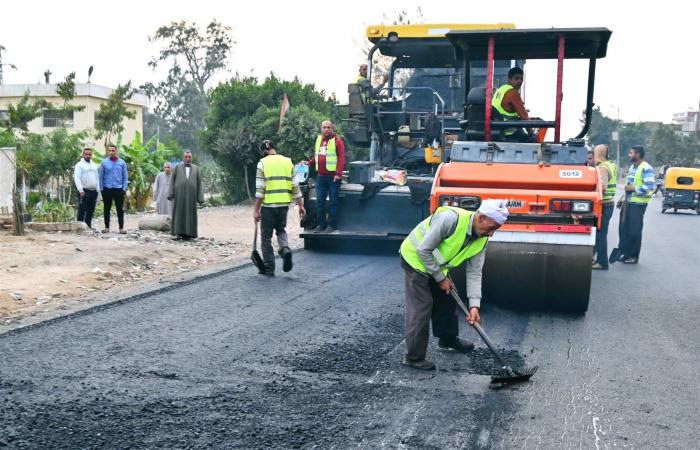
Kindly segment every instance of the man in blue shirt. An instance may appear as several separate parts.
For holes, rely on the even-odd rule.
[[[108,158],[103,159],[99,168],[99,174],[101,191],[104,204],[104,219],[105,229],[101,232],[105,233],[109,232],[110,222],[110,212],[113,200],[116,206],[120,234],[126,234],[124,227],[124,212],[123,208],[124,200],[128,185],[128,174],[126,162],[118,157],[117,147],[111,143],[108,147]]]
[[[628,155],[631,164],[628,171],[624,199],[620,199],[617,206],[622,209],[620,214],[618,251],[613,251],[609,259],[611,263],[620,260],[624,263],[631,264],[638,264],[642,240],[643,218],[654,189],[654,169],[644,160],[645,152],[641,145],[636,145],[629,150]]]

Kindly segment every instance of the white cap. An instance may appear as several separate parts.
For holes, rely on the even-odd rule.
[[[509,212],[507,208],[507,200],[499,199],[487,199],[482,201],[480,206],[478,212],[490,218],[495,221],[500,225],[502,225],[506,222]]]

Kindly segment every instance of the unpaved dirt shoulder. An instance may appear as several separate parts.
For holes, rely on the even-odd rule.
[[[199,212],[199,238],[192,241],[172,241],[167,233],[137,230],[139,216],[126,216],[127,235],[115,234],[28,233],[21,237],[0,233],[0,253],[2,260],[0,267],[0,332],[30,324],[90,307],[155,290],[177,283],[185,282],[247,263],[250,254],[253,231],[252,205],[205,208]],[[290,245],[294,248],[301,247],[298,222],[292,215],[297,211],[291,210],[289,224]]]

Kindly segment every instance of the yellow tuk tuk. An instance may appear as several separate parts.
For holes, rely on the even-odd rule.
[[[667,169],[665,176],[665,187],[662,208],[661,212],[663,213],[667,210],[672,208],[676,213],[678,209],[688,209],[695,210],[700,216],[700,169],[695,168],[677,167],[672,167]]]

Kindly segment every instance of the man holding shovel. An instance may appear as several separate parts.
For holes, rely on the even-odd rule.
[[[452,350],[464,353],[472,350],[475,345],[458,337],[458,323],[455,303],[451,296],[451,289],[455,286],[448,275],[449,271],[466,261],[466,276],[469,301],[469,325],[480,321],[481,282],[485,248],[489,238],[506,221],[508,214],[505,200],[484,200],[478,210],[474,212],[455,207],[440,207],[429,217],[417,225],[403,242],[400,249],[402,266],[405,272],[406,299],[405,326],[406,352],[402,364],[412,368],[424,370],[435,370],[435,364],[425,359],[429,337],[429,326],[432,319],[434,336],[439,338],[438,347],[444,350]]]
[[[256,199],[254,211],[254,222],[261,222],[261,246],[263,255],[264,269],[261,273],[268,276],[274,276],[275,266],[275,259],[271,241],[273,232],[277,234],[279,252],[283,260],[283,271],[288,273],[292,268],[292,253],[289,247],[286,230],[287,216],[290,205],[294,199],[298,204],[300,218],[305,215],[302,195],[298,185],[294,181],[294,165],[290,159],[278,154],[270,140],[264,140],[259,147],[262,158],[257,165],[256,178]]]

